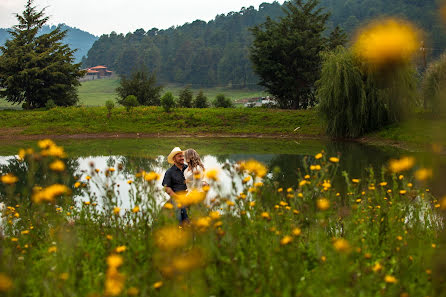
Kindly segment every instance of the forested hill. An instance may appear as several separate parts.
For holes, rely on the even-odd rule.
[[[136,68],[145,65],[148,70],[156,72],[160,82],[180,83],[192,85],[245,87],[256,86],[257,79],[252,71],[249,59],[249,47],[253,39],[248,28],[264,22],[267,16],[276,19],[284,14],[278,2],[261,4],[257,10],[253,7],[243,8],[238,12],[232,12],[219,15],[207,23],[199,20],[177,27],[161,30],[154,28],[147,31],[140,29],[126,35],[113,33],[101,36],[88,53],[88,57],[84,62],[84,66],[105,65],[121,74],[128,74]],[[445,31],[437,15],[438,9],[434,0],[322,0],[320,4],[332,13],[328,25],[329,30],[338,24],[350,34],[361,24],[382,15],[389,15],[402,17],[415,23],[429,33],[428,38],[430,46],[435,49],[433,53],[437,55],[442,52],[446,44]]]
[[[71,49],[78,49],[75,53],[75,62],[77,63],[81,62],[83,56],[86,56],[89,50],[98,38],[95,36],[89,33],[76,28],[71,27],[64,24],[60,24],[61,28],[68,31],[67,35],[63,41],[69,45]],[[0,45],[4,44],[6,40],[10,38],[9,34],[7,29],[0,29]],[[44,34],[48,33],[56,28],[56,26],[52,26],[44,25],[39,34]]]

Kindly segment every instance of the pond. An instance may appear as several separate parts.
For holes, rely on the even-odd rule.
[[[381,168],[388,165],[389,160],[396,159],[408,154],[413,155],[417,158],[417,167],[433,168],[435,178],[426,185],[434,192],[441,193],[443,187],[441,178],[446,172],[446,163],[444,157],[420,153],[410,153],[406,151],[391,147],[365,145],[355,142],[341,142],[310,140],[276,139],[262,138],[201,138],[188,137],[182,138],[89,139],[85,140],[60,140],[55,142],[59,145],[63,146],[68,156],[68,171],[71,176],[78,176],[82,181],[95,169],[99,170],[100,174],[95,176],[96,179],[92,189],[97,195],[101,195],[101,183],[106,183],[105,177],[99,178],[107,168],[123,168],[114,174],[114,182],[120,185],[118,189],[122,207],[126,208],[128,204],[129,191],[134,185],[127,182],[135,180],[135,174],[141,170],[158,172],[162,177],[169,166],[166,157],[173,148],[178,146],[182,149],[193,148],[201,155],[206,168],[221,168],[226,164],[233,164],[242,160],[254,159],[263,163],[269,168],[268,177],[282,187],[286,188],[291,187],[296,188],[300,175],[305,171],[304,164],[311,164],[317,153],[324,151],[328,157],[335,156],[340,158],[339,166],[334,179],[334,185],[338,191],[343,191],[342,182],[342,171],[347,172],[351,178],[361,179],[369,175],[368,169],[373,170],[378,180],[381,175]],[[0,174],[13,172],[20,177],[20,163],[16,161],[16,154],[20,148],[36,147],[36,141],[25,141],[0,145]],[[220,170],[221,195],[227,195],[241,187],[241,179]],[[75,192],[81,201],[89,199]],[[161,195],[159,203],[167,200],[167,196]],[[161,189],[161,179],[156,185]]]

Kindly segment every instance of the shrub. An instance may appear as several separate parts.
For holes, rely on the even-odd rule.
[[[363,63],[348,50],[339,46],[335,51],[323,54],[323,61],[321,77],[317,84],[317,96],[320,103],[319,110],[325,121],[327,134],[334,137],[357,137],[380,128],[386,125],[400,121],[407,115],[413,103],[416,85],[415,70],[409,65],[400,65],[393,68],[391,72],[384,73],[376,72],[368,68],[362,67]]]
[[[126,108],[127,112],[130,112],[132,108],[138,106],[139,104],[137,99],[136,96],[132,95],[130,95],[125,98],[125,99],[121,101],[121,104]]]
[[[179,107],[191,108],[192,107],[193,93],[188,86],[180,92],[179,97],[178,103]]]
[[[193,103],[193,106],[196,108],[205,108],[209,107],[208,99],[207,98],[204,94],[202,90],[200,90],[195,99]]]
[[[175,100],[173,95],[171,92],[167,92],[162,96],[161,101],[161,106],[163,107],[164,111],[169,112],[175,107]]]
[[[110,118],[112,109],[115,107],[114,102],[111,100],[107,100],[105,103],[105,105],[107,109],[108,112],[107,117]]]
[[[53,100],[51,99],[47,101],[45,105],[45,107],[48,111],[49,110],[53,108],[57,107],[57,106]]]
[[[229,108],[234,107],[234,106],[231,99],[226,97],[224,94],[219,94],[216,96],[216,100],[213,103],[214,106],[218,108],[218,107],[225,108]]]
[[[118,103],[122,104],[121,102],[130,95],[134,95],[139,103],[139,105],[160,105],[160,94],[163,88],[162,86],[157,86],[155,74],[150,74],[145,71],[137,71],[133,73],[130,78],[122,76],[120,82],[120,86],[116,90],[120,99],[118,99]]]
[[[430,108],[437,113],[442,113],[446,112],[446,97],[443,95],[446,90],[446,54],[443,54],[438,60],[431,63],[428,67],[424,75],[422,83],[422,92],[424,103],[424,108]]]

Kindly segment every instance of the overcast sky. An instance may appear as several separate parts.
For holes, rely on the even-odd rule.
[[[147,30],[154,27],[161,29],[179,25],[199,19],[206,21],[213,19],[216,15],[233,11],[239,12],[242,7],[254,6],[256,10],[261,3],[267,2],[272,4],[273,0],[35,0],[35,4],[39,9],[47,7],[46,12],[50,17],[49,24],[55,24],[64,23],[91,33],[95,35],[108,34],[113,31],[120,33],[132,32],[140,28]],[[0,0],[0,28],[8,28],[17,23],[13,13],[22,13],[27,0]],[[280,4],[284,0],[279,0]]]

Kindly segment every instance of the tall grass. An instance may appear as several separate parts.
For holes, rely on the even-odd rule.
[[[446,208],[446,199],[439,202],[423,187],[423,182],[402,174],[413,165],[404,160],[395,161],[389,170],[385,168],[379,173],[370,172],[366,180],[355,180],[344,174],[346,191],[338,193],[332,179],[338,168],[339,158],[322,153],[306,158],[307,165],[293,187],[283,188],[269,180],[267,168],[255,160],[228,165],[223,169],[242,180],[242,191],[228,196],[205,197],[208,193],[220,191],[219,171],[208,170],[207,177],[211,191],[205,188],[181,201],[194,201],[189,210],[192,219],[190,224],[179,228],[173,213],[173,205],[161,203],[162,190],[153,183],[160,176],[150,172],[135,172],[135,177],[130,180],[130,205],[126,210],[120,206],[120,186],[115,182],[123,167],[119,165],[107,168],[97,168],[93,163],[90,170],[70,181],[68,165],[55,167],[54,162],[65,159],[63,149],[50,142],[40,142],[38,151],[23,150],[19,152],[19,167],[32,169],[23,171],[23,176],[2,174],[1,198],[5,205],[2,214],[3,235],[0,239],[0,290],[7,296],[179,296],[425,296],[438,294],[435,279],[433,256],[437,250],[443,249],[437,236],[444,226],[439,211]],[[56,181],[66,187],[61,191],[48,190]],[[101,190],[94,195],[93,186]]]

